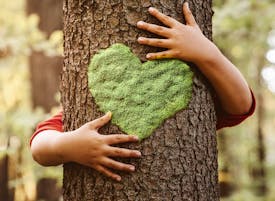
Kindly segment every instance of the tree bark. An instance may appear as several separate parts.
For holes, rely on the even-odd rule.
[[[216,120],[214,108],[209,86],[202,75],[194,69],[195,73],[193,89],[193,96],[188,108],[179,112],[167,120],[148,138],[137,144],[124,145],[131,148],[139,149],[143,155],[141,159],[124,159],[120,161],[136,165],[136,172],[130,174],[122,173],[122,182],[116,182],[98,173],[92,169],[75,164],[65,164],[63,185],[64,189],[64,201],[93,200],[155,200],[180,201],[184,200],[193,201],[219,200],[218,185],[217,147],[216,140]],[[143,20],[158,23],[156,19],[152,18],[147,11],[150,6],[154,6],[161,11],[183,22],[182,11],[183,0],[143,0],[131,1],[113,0],[103,1],[95,0],[91,1],[83,0],[64,0],[64,29],[65,39],[64,50],[65,58],[62,76],[61,90],[64,113],[64,127],[65,131],[76,129],[85,123],[102,115],[95,103],[89,91],[88,86],[87,68],[90,60],[97,51],[118,42],[128,45],[143,61],[147,52],[157,51],[157,49],[140,45],[136,42],[137,36],[153,36],[136,28],[136,21]],[[211,9],[212,0],[189,0],[189,5],[195,16],[198,23],[206,36],[211,39],[212,31],[211,17],[213,13]],[[122,133],[115,125],[107,125],[100,132],[105,133]]]
[[[60,78],[60,74],[62,66],[63,58],[59,56],[55,57],[51,57],[47,56],[42,52],[34,51],[31,55],[29,59],[30,65],[32,103],[34,108],[38,107],[42,107],[48,113],[52,107],[58,105],[58,103],[55,99],[55,95],[58,91],[59,82]],[[61,30],[63,26],[62,19],[62,0],[27,0],[27,13],[32,14],[34,13],[38,15],[40,19],[39,26],[40,30],[46,33],[49,37],[51,33],[56,30]]]

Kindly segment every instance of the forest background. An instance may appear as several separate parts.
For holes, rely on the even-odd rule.
[[[51,29],[47,26],[53,19],[42,13],[35,14],[31,0],[0,0],[0,152],[0,200],[30,201],[37,200],[61,200],[62,172],[62,167],[53,167],[47,168],[39,166],[32,160],[29,148],[29,139],[34,130],[37,123],[60,111],[58,85],[59,73],[62,67],[63,40],[62,27],[53,25]],[[257,0],[213,0],[213,7],[214,13],[213,22],[214,41],[223,52],[242,72],[255,93],[257,101],[257,109],[254,116],[239,126],[218,131],[219,167],[219,177],[222,201],[271,201],[275,199],[275,93],[275,0]],[[52,13],[58,12],[56,21],[62,21],[62,2]],[[38,62],[43,59],[47,61],[45,65]],[[43,4],[45,10],[50,9]],[[48,16],[53,14],[48,11]]]

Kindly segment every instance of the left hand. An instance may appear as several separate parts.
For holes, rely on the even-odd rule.
[[[209,40],[204,36],[196,22],[189,8],[188,3],[184,3],[183,8],[183,13],[186,20],[186,25],[185,25],[170,17],[163,14],[156,9],[151,7],[149,9],[149,13],[155,17],[160,21],[168,27],[161,26],[140,21],[137,23],[137,27],[144,30],[151,32],[165,38],[166,39],[153,38],[149,38],[139,37],[137,41],[141,44],[163,48],[167,48],[167,50],[162,52],[154,53],[150,53],[146,55],[147,59],[175,58],[195,63],[199,63],[208,61],[216,56],[210,54],[216,54],[216,46]]]

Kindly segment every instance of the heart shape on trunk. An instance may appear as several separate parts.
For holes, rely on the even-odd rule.
[[[130,48],[122,44],[115,44],[104,50],[99,51],[91,60],[88,71],[89,84],[89,88],[99,109],[103,112],[111,111],[113,115],[112,118],[112,123],[116,124],[123,132],[130,134],[137,135],[140,140],[150,136],[156,128],[162,124],[164,120],[172,116],[177,112],[187,107],[188,103],[191,98],[192,94],[193,73],[188,65],[179,60],[173,59],[168,59],[149,61],[142,63],[138,57],[131,52]]]

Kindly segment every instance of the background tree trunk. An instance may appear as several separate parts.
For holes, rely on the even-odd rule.
[[[9,191],[8,182],[9,178],[8,177],[9,173],[8,169],[9,170],[8,166],[9,158],[8,154],[3,154],[3,156],[0,156],[0,200],[5,200],[9,201],[11,200],[9,195]],[[9,148],[8,145],[7,148]]]
[[[173,117],[168,119],[148,138],[144,140],[139,144],[133,144],[125,146],[141,150],[143,157],[139,159],[127,159],[122,161],[134,164],[137,172],[130,174],[122,174],[122,181],[118,183],[101,175],[92,169],[75,164],[65,164],[64,169],[64,191],[63,195],[65,201],[92,200],[157,200],[178,201],[187,200],[192,201],[219,200],[218,185],[218,175],[215,113],[209,85],[205,82],[199,72],[196,72],[193,89],[193,97],[187,109],[179,112]],[[64,9],[65,58],[61,86],[64,115],[64,127],[66,131],[78,128],[83,124],[102,115],[99,111],[88,89],[87,67],[92,56],[100,49],[109,47],[113,43],[120,42],[130,46],[143,61],[146,53],[157,50],[157,49],[140,45],[136,41],[138,36],[150,36],[136,28],[136,21],[143,20],[158,23],[147,13],[148,7],[153,6],[165,13],[183,22],[182,11],[183,0],[142,0],[132,1],[112,0],[106,1],[64,0]],[[211,9],[212,0],[188,0],[189,4],[201,28],[206,36],[210,38],[212,33],[211,19],[213,13]],[[115,125],[109,125],[102,128],[102,133],[122,133]]]
[[[59,82],[63,59],[62,57],[51,57],[47,56],[42,52],[38,52],[34,51],[31,55],[29,60],[30,64],[32,99],[33,107],[40,107],[44,108],[46,112],[49,112],[52,107],[60,104],[55,100],[55,96],[58,91]],[[38,15],[40,19],[39,26],[40,30],[44,32],[49,36],[53,32],[56,30],[61,30],[63,26],[62,19],[62,0],[27,0],[27,13],[32,14],[34,13]]]
[[[42,178],[38,181],[37,185],[37,189],[36,187],[37,193],[36,200],[54,201],[59,201],[62,194],[61,192],[61,188],[57,186],[57,180],[53,178]]]
[[[220,197],[223,198],[230,197],[234,191],[234,185],[232,181],[232,173],[230,170],[230,161],[233,161],[234,159],[231,153],[230,152],[230,142],[229,142],[227,134],[223,131],[221,131],[217,134],[218,148],[219,152],[219,156],[222,156],[223,158],[223,163],[222,168],[220,164],[219,169],[219,183]]]
[[[264,115],[265,111],[264,106],[264,97],[263,92],[264,90],[262,86],[262,81],[261,72],[264,65],[264,51],[261,55],[259,52],[259,55],[256,61],[257,61],[257,71],[258,69],[257,78],[257,130],[257,162],[255,166],[253,168],[252,175],[256,182],[256,193],[260,196],[264,196],[266,195],[268,190],[267,186],[266,175],[266,164],[265,166],[266,155],[265,138],[263,129],[264,123]]]
[[[14,196],[15,188],[13,187],[9,187],[10,174],[12,170],[10,167],[11,165],[11,160],[10,162],[11,157],[9,156],[12,154],[5,153],[1,156],[0,157],[0,201],[4,200],[7,201],[12,201],[14,200]],[[6,145],[6,149],[7,151],[10,147],[10,137],[8,137]]]

